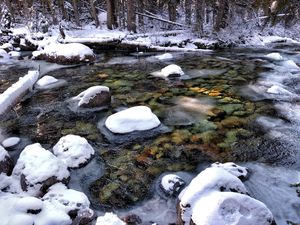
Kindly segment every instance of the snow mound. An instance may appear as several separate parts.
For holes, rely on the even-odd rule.
[[[68,179],[70,175],[66,165],[59,159],[49,151],[45,150],[39,143],[35,143],[27,146],[25,148],[21,153],[13,171],[13,175],[21,178],[21,186],[24,191],[31,191],[35,194],[51,185],[60,181],[64,181]]]
[[[110,103],[111,98],[109,93],[110,91],[108,87],[104,86],[93,86],[82,92],[78,95],[75,97],[73,97],[73,100],[79,100],[78,105],[78,107],[86,107],[91,106],[97,107],[106,105],[109,103]]]
[[[114,133],[118,133],[122,134],[131,132],[136,131],[140,131],[149,130],[154,128],[160,125],[160,122],[156,115],[152,113],[151,109],[145,106],[135,106],[116,113],[108,117],[105,122],[105,126],[112,132]]]
[[[22,97],[28,90],[32,90],[32,88],[36,81],[38,80],[39,76],[39,72],[37,71],[28,71],[28,74],[22,77],[15,83],[4,92],[0,95],[0,115],[7,111],[17,100],[17,99]]]
[[[232,162],[222,163],[220,163],[216,162],[211,165],[211,167],[218,167],[223,169],[242,180],[247,178],[248,176],[248,169],[245,167],[240,166]]]
[[[51,76],[45,75],[47,76],[44,76],[40,79],[37,81],[37,85],[41,87],[44,87],[57,82],[59,81],[55,78]]]
[[[52,44],[45,46],[44,50],[38,51],[33,52],[33,59],[44,59],[51,62],[69,63],[73,61],[77,62],[86,61],[93,61],[94,59],[94,54],[92,50],[88,47],[82,44],[78,43],[72,43],[68,44]]]
[[[126,223],[121,220],[118,216],[113,213],[105,213],[105,215],[97,218],[96,225],[126,225]]]
[[[173,64],[167,66],[162,69],[161,68],[161,73],[164,77],[175,76],[180,76],[184,75],[184,73],[181,68],[180,66]]]
[[[165,54],[155,56],[155,58],[159,59],[160,60],[168,60],[173,59],[173,55],[169,53],[165,53]]]
[[[61,138],[60,139],[57,144],[53,147],[53,151],[54,155],[63,162],[70,168],[76,168],[84,164],[94,155],[94,151],[93,147],[89,144],[85,138],[75,135],[70,134]]]
[[[271,53],[264,56],[270,59],[278,61],[283,60],[283,57],[278,53]]]
[[[17,137],[12,137],[5,139],[2,143],[3,147],[7,148],[12,147],[16,145],[20,142],[21,139]]]
[[[163,176],[161,180],[160,186],[161,188],[167,195],[172,196],[176,195],[181,191],[185,184],[184,180],[179,176],[174,174],[169,174],[164,176]]]
[[[192,220],[195,224],[200,225],[214,224],[223,225],[237,225],[235,224],[244,225],[269,225],[272,223],[273,219],[272,213],[270,211],[264,204],[246,195],[242,195],[237,193],[227,192],[212,192],[207,195],[202,197],[195,205],[193,209],[194,212],[192,216]]]

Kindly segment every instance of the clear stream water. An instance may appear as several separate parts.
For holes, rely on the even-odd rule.
[[[2,92],[30,69],[39,67],[43,73],[66,81],[64,86],[46,90],[36,90],[23,98],[21,102],[11,111],[0,117],[0,142],[11,135],[21,137],[22,141],[17,147],[9,150],[15,161],[21,150],[28,144],[38,142],[49,150],[64,135],[72,133],[85,137],[93,146],[97,152],[95,158],[84,168],[73,171],[69,187],[85,192],[100,215],[107,211],[114,211],[121,215],[132,213],[139,215],[145,224],[152,222],[167,224],[176,222],[176,200],[162,195],[158,189],[159,176],[168,173],[178,173],[188,182],[200,171],[214,161],[233,161],[250,168],[252,172],[250,179],[245,183],[253,196],[262,201],[272,210],[278,224],[285,224],[289,221],[300,224],[300,199],[297,195],[297,188],[290,185],[300,182],[300,131],[299,127],[300,123],[300,69],[287,67],[285,61],[292,60],[300,65],[300,46],[282,46],[265,49],[237,49],[206,53],[174,53],[174,59],[167,61],[159,61],[151,54],[99,53],[97,63],[89,65],[79,65],[68,67],[30,60],[3,62],[0,66],[0,91]],[[135,132],[129,135],[113,135],[103,125],[106,117],[119,110],[136,105],[148,105],[160,119],[163,125],[156,129],[141,133]],[[76,109],[70,103],[69,99],[84,90],[95,85],[104,85],[110,87],[113,98],[111,106],[101,111]],[[168,80],[152,76],[151,73],[159,70],[172,62],[181,66],[186,75],[182,80],[174,79]],[[285,58],[281,61],[274,61],[264,56],[271,52],[278,52]],[[274,92],[274,84],[278,93]]]

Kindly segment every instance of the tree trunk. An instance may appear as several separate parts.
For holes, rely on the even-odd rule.
[[[80,26],[79,14],[78,9],[78,4],[77,0],[72,0],[72,4],[74,12],[75,22],[77,26]]]
[[[46,9],[47,10],[49,11],[44,14],[48,14],[46,13],[50,12],[52,18],[53,24],[57,24],[58,23],[57,19],[55,15],[55,12],[52,6],[52,2],[51,0],[47,0],[45,1]]]
[[[176,12],[177,6],[177,0],[169,0],[168,4],[169,20],[173,22],[176,22],[176,16],[177,10]]]
[[[95,5],[95,1],[93,0],[88,1],[90,2],[91,12],[91,14],[95,22],[96,27],[99,27],[100,25],[100,24],[97,12]]]
[[[143,13],[144,13],[144,4],[143,0],[139,0],[137,1],[138,7],[138,12]],[[144,26],[144,17],[140,15],[138,15],[138,24],[139,28],[143,28]]]
[[[14,23],[15,20],[14,13],[14,12],[12,8],[11,1],[12,0],[5,0],[5,3],[9,11],[11,17]]]
[[[191,25],[191,21],[192,7],[192,0],[185,0],[185,22],[187,25]],[[197,1],[196,3],[196,9],[198,6]]]
[[[115,0],[106,0],[107,6],[107,28],[111,30],[117,27],[118,27],[117,19],[116,15],[116,11]]]
[[[67,15],[64,5],[64,0],[58,0],[58,5],[62,14],[62,19],[66,20],[67,19]]]
[[[216,31],[220,31],[220,29],[224,28],[228,25],[227,24],[229,9],[229,5],[228,0],[219,0],[216,14],[217,13],[214,26],[214,30]]]
[[[201,35],[202,34],[203,34],[204,15],[205,11],[204,4],[204,0],[196,0],[196,13],[195,11],[196,17],[194,29],[195,31],[196,32]]]
[[[127,28],[129,32],[133,32],[136,33],[136,22],[135,5],[135,0],[127,0]]]

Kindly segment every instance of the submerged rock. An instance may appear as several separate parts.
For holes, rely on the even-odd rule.
[[[151,109],[145,106],[135,106],[137,107],[132,107],[116,113],[108,117],[106,121],[105,120],[105,125],[111,132],[116,133],[124,134],[125,133],[129,133],[135,131],[140,131],[149,130],[159,126],[160,122],[156,115],[152,113]]]
[[[85,138],[75,135],[70,134],[61,138],[60,139],[57,144],[53,147],[53,154],[68,166],[68,168],[77,168],[87,163],[94,154],[95,151],[94,151],[93,147],[89,144]]]

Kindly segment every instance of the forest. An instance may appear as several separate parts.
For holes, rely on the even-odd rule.
[[[188,29],[198,36],[210,36],[227,28],[239,29],[242,24],[242,29],[258,29],[263,30],[267,27],[273,26],[279,23],[288,28],[292,26],[299,21],[300,15],[300,0],[188,0],[85,0],[71,0],[67,1],[59,0],[2,0],[0,16],[2,29],[9,28],[15,24],[21,23],[32,24],[33,29],[39,27],[36,23],[50,25],[64,24],[65,29],[80,28],[83,24],[91,23],[97,27],[102,28],[127,30],[130,32],[161,31],[179,29]],[[98,15],[105,12],[105,18]]]

